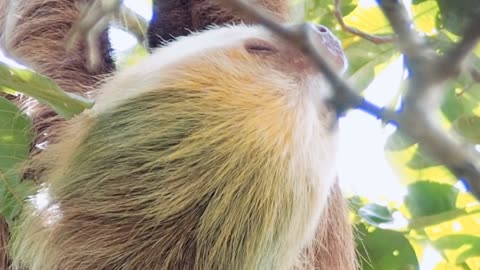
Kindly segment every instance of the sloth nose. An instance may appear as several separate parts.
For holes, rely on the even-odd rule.
[[[330,34],[330,31],[325,26],[321,25],[312,25],[319,33],[328,34]]]
[[[345,69],[347,64],[342,47],[340,42],[326,26],[315,24],[309,24],[309,27],[313,29],[311,38],[314,46],[322,52],[327,54],[325,56],[330,58],[337,68],[341,70]]]

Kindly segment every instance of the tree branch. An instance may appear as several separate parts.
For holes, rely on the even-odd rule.
[[[334,0],[335,5],[335,9],[334,14],[343,31],[347,32],[360,37],[373,43],[378,44],[390,43],[394,41],[395,41],[395,37],[390,35],[381,36],[370,34],[367,33],[356,28],[350,26],[345,23],[343,15],[341,11],[341,6],[342,0]]]
[[[148,22],[142,17],[129,8],[124,5],[121,5],[118,12],[114,13],[114,18],[113,23],[120,28],[130,33],[135,36],[139,43],[146,43],[147,34]]]
[[[385,122],[392,122],[398,125],[401,132],[417,141],[433,158],[439,160],[458,177],[465,180],[468,184],[472,193],[480,199],[480,169],[476,164],[474,155],[462,147],[458,141],[444,131],[435,115],[441,103],[445,92],[441,83],[447,79],[438,75],[441,58],[434,51],[416,31],[405,7],[399,0],[377,0],[398,37],[397,42],[398,47],[405,55],[411,74],[408,87],[404,98],[403,109],[398,112],[380,108],[365,100],[338,75],[315,47],[311,39],[311,27],[307,24],[288,28],[275,21],[269,14],[250,5],[243,0],[226,0],[227,4],[266,27],[286,41],[296,46],[312,59],[316,65],[320,68],[335,91],[332,102],[340,113],[351,108],[359,108],[381,119]],[[478,39],[478,32],[472,37],[467,37],[443,59],[448,59],[455,63],[461,63],[468,53],[464,52],[473,49]],[[472,31],[477,31],[472,25]],[[451,72],[451,74],[458,74],[458,72]]]
[[[406,9],[401,0],[377,0],[377,1],[385,15],[389,21],[396,35],[398,36],[397,40],[397,44],[402,52],[410,59],[423,58],[426,50],[429,49],[425,41],[420,37],[415,29]]]
[[[79,19],[73,26],[66,38],[66,46],[67,50],[72,51],[81,39],[86,38],[88,51],[89,55],[88,60],[88,69],[93,70],[98,69],[98,64],[101,63],[101,54],[96,43],[102,33],[107,29],[111,21],[120,28],[129,32],[135,36],[139,42],[143,44],[146,40],[146,31],[148,23],[140,16],[133,11],[122,4],[122,0],[97,0],[83,6]]]
[[[441,162],[447,167],[459,178],[465,180],[468,184],[472,193],[480,199],[480,170],[472,151],[463,147],[453,136],[449,136],[442,128],[436,115],[446,91],[442,84],[449,79],[455,78],[461,71],[460,65],[478,41],[480,31],[475,26],[479,21],[475,19],[469,27],[463,40],[444,57],[435,54],[433,50],[415,30],[404,5],[398,0],[376,0],[391,24],[398,37],[397,45],[406,58],[411,74],[404,98],[403,110],[399,118],[399,126],[401,131],[415,140],[435,159]]]

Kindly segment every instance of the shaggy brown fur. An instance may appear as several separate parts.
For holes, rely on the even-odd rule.
[[[306,254],[310,256],[316,270],[348,270],[357,269],[352,227],[348,218],[348,207],[337,182],[332,188],[332,192],[330,195],[328,205],[325,209],[321,222],[318,228],[316,239]]]
[[[111,72],[113,68],[112,60],[109,54],[110,49],[106,34],[102,35],[101,46],[104,52],[104,63],[96,73],[90,73],[86,67],[86,57],[83,47],[71,54],[66,53],[64,47],[64,39],[72,24],[77,19],[78,15],[76,4],[82,3],[87,1],[62,0],[0,0],[0,36],[1,46],[5,52],[18,61],[27,65],[39,72],[50,77],[65,90],[85,96],[92,87],[99,82],[103,74]],[[23,97],[17,97],[14,101],[27,111],[33,120],[36,131],[35,145],[40,145],[50,139],[50,129],[55,129],[63,120],[56,115],[50,108],[39,104],[34,100]],[[0,226],[0,239],[6,239],[8,230],[4,221]],[[5,249],[0,241],[0,267],[2,261],[6,261]],[[33,153],[37,153],[40,149],[33,147]],[[9,4],[15,4],[17,8],[12,8]]]
[[[6,249],[9,236],[8,227],[5,219],[1,217],[0,218],[0,270],[6,270],[9,262]]]
[[[55,1],[51,0],[19,1],[25,6],[21,9],[25,20],[21,20],[9,44],[15,46],[10,48],[14,55],[19,59],[33,66],[38,70],[53,77],[62,86],[67,90],[75,92],[84,92],[98,82],[98,74],[89,74],[85,66],[85,58],[82,49],[72,56],[67,56],[63,50],[63,39],[76,15],[72,0]],[[338,270],[353,269],[354,255],[351,230],[346,217],[346,209],[339,188],[335,186],[334,191],[330,197],[328,211],[324,213],[323,223],[319,228],[317,235],[317,244],[309,249],[305,256],[313,256],[316,268]],[[180,1],[164,1],[168,6],[175,2],[174,8],[166,8],[167,17],[163,17],[163,22],[167,22],[163,30],[155,30],[154,24],[162,22],[162,18],[153,21],[149,32],[158,34],[150,36],[167,38],[171,35],[175,36],[189,34],[183,29],[201,29],[211,22],[221,23],[239,19],[229,13],[216,12],[214,16],[210,16],[209,10],[219,10],[218,6],[210,1]],[[54,115],[43,109],[32,115],[40,121],[39,130],[43,130],[52,124]],[[283,1],[268,1],[275,11],[283,12],[286,6]],[[108,72],[111,67],[111,61],[106,53],[106,66],[100,73]],[[0,19],[0,28],[2,17],[5,12],[0,12]],[[2,6],[7,1],[0,1],[0,11]],[[108,47],[108,43],[103,40],[102,44]],[[182,20],[164,19],[174,17]],[[158,40],[150,43],[158,45]],[[190,16],[184,16],[187,12]],[[59,31],[51,31],[52,28]],[[276,5],[281,8],[277,10]],[[187,25],[183,28],[181,24]]]
[[[109,44],[105,33],[102,37],[101,44],[103,49],[105,62],[96,73],[89,72],[85,65],[86,57],[82,47],[74,53],[67,54],[64,47],[64,39],[72,24],[78,17],[77,4],[84,1],[67,0],[63,1],[53,0],[17,0],[9,2],[18,6],[9,10],[15,14],[9,14],[3,25],[3,34],[2,38],[3,44],[8,53],[20,62],[25,64],[39,72],[52,78],[64,90],[86,96],[87,91],[98,82],[102,75],[111,72],[113,67],[109,52]],[[61,121],[50,109],[29,100],[24,103],[33,119],[38,135],[36,142],[37,144],[45,142],[49,136],[40,136],[40,134],[46,134],[49,127],[55,126],[57,122]],[[6,12],[1,12],[4,17]]]
[[[153,16],[148,29],[148,36],[149,46],[153,48],[159,47],[163,42],[171,40],[179,36],[189,35],[189,29],[192,29],[191,5],[193,1],[189,0],[153,0]]]
[[[238,22],[242,21],[246,23],[252,23],[249,19],[241,17],[236,14],[232,14],[230,9],[226,8],[224,4],[220,4],[221,0],[210,0],[206,1],[198,0],[192,0],[192,25],[194,29],[203,29],[211,24],[215,24],[219,25],[232,22]],[[264,0],[256,0],[250,2],[259,6],[259,8],[263,8],[280,18],[286,19],[288,16],[288,1]]]
[[[252,22],[234,13],[218,0],[153,0],[153,19],[149,27],[149,43],[151,47],[158,47],[165,41],[169,41],[176,37],[187,35],[192,31],[204,30],[207,26],[214,24],[220,25],[233,22],[238,23],[242,21],[246,23]],[[256,4],[278,16],[279,19],[285,20],[289,17],[288,0],[256,0],[251,3]]]

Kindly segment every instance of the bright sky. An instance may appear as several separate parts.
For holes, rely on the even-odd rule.
[[[355,110],[349,112],[346,117],[340,120],[340,131],[339,172],[340,178],[344,183],[345,190],[350,190],[354,193],[367,197],[373,200],[377,200],[381,198],[392,200],[401,201],[406,192],[405,187],[401,185],[391,167],[385,158],[384,147],[387,137],[394,131],[394,127],[383,128],[382,123],[375,118],[361,111]],[[395,88],[391,85],[399,85],[402,74],[402,62],[400,58],[392,64],[386,69],[376,79],[365,91],[365,97],[370,101],[381,106],[386,104],[391,101],[395,94]]]

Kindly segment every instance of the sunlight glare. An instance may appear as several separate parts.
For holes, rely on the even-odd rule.
[[[0,62],[7,64],[7,65],[12,67],[15,68],[27,69],[26,67],[16,62],[8,57],[2,52],[2,48],[0,48]]]
[[[372,199],[377,199],[382,198],[397,201],[401,201],[406,193],[405,187],[401,185],[392,169],[385,158],[384,150],[384,146],[386,139],[385,132],[380,121],[365,113],[360,111],[352,111],[344,118],[340,120],[339,157],[339,177],[341,181],[345,181],[346,189],[356,194]]]
[[[420,262],[420,269],[423,270],[430,270],[435,269],[438,263],[442,261],[442,257],[437,250],[430,246],[426,246],[423,253],[423,256]]]
[[[112,27],[109,28],[109,37],[111,41],[111,45],[113,50],[114,50],[115,56],[122,53],[127,51],[135,46],[138,42],[136,38],[131,34],[125,31],[118,28],[112,26]]]
[[[42,218],[43,224],[45,226],[51,226],[60,220],[63,216],[62,212],[58,203],[53,203],[49,191],[48,187],[44,184],[42,184],[40,189],[37,194],[34,195],[29,198],[30,201],[34,207],[34,213]]]
[[[388,136],[396,129],[392,126],[384,127],[381,121],[364,112],[355,110],[348,113],[344,118],[340,119],[339,160],[339,178],[344,182],[344,186],[346,190],[359,195],[364,196],[373,200],[386,199],[396,201],[401,201],[406,193],[406,189],[399,181],[397,176],[385,158],[384,146]],[[403,62],[401,58],[398,58],[381,73],[377,77],[367,89],[364,94],[366,99],[378,105],[383,106],[389,103],[396,95],[402,78]]]
[[[376,77],[373,81],[367,88],[364,93],[364,97],[371,102],[380,106],[384,106],[389,104],[396,96],[398,92],[400,85],[402,81],[403,67],[403,58],[399,57],[388,66],[379,74]]]
[[[143,17],[147,20],[150,20],[152,16],[151,3],[151,1],[143,0],[124,0],[123,4],[137,13]]]
[[[114,53],[114,57],[118,56],[118,55],[131,49],[138,43],[136,38],[131,34],[125,31],[114,26],[109,27],[109,35]],[[147,21],[151,19],[152,15],[151,5],[151,1],[143,0],[126,0],[122,3],[147,20]]]

